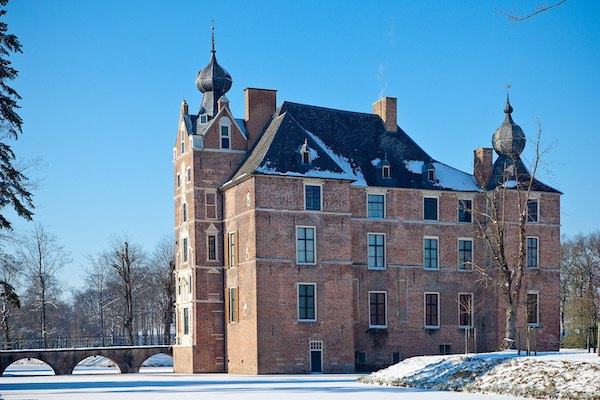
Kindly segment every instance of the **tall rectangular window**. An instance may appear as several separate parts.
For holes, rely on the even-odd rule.
[[[183,154],[185,151],[185,143],[182,139],[181,144],[181,153]]]
[[[191,169],[189,166],[186,171],[187,181],[188,182],[192,181],[191,180]]]
[[[182,243],[183,261],[184,262],[188,262],[188,238],[183,238]]]
[[[439,293],[425,293],[425,328],[439,328]]]
[[[186,222],[187,220],[187,204],[185,203],[183,203],[182,208],[182,218],[183,222]]]
[[[368,236],[368,269],[381,269],[385,268],[385,234],[369,233]]]
[[[536,199],[529,199],[527,202],[527,221],[530,222],[538,222],[539,218],[539,201]]]
[[[297,264],[315,264],[315,227],[296,227],[297,245]]]
[[[239,321],[238,308],[238,287],[230,287],[228,290],[229,293],[228,298],[228,310],[229,322],[231,323]]]
[[[183,334],[185,335],[189,335],[190,333],[190,323],[189,308],[185,307],[187,308],[183,308]]]
[[[424,197],[423,202],[424,200],[423,207],[424,205],[423,211],[424,209],[424,217],[423,215],[424,220],[438,220],[438,199],[434,197]]]
[[[205,200],[206,218],[209,219],[216,219],[217,217],[216,197],[216,193],[205,192]]]
[[[529,326],[539,326],[539,293],[527,293],[527,322]]]
[[[539,258],[538,245],[539,239],[536,237],[526,237],[527,247],[527,252],[526,250],[527,257],[527,268],[539,268]]]
[[[473,266],[473,239],[458,239],[458,268],[461,270],[472,270]]]
[[[229,264],[227,264],[231,267],[235,267],[237,265],[236,242],[236,236],[235,232],[231,232],[230,234],[229,232],[229,250],[228,254],[229,258]]]
[[[217,239],[215,235],[208,235],[207,238],[207,256],[208,260],[213,261],[217,260]]]
[[[386,295],[386,292],[369,292],[369,307],[370,319],[369,326],[376,328],[383,328],[387,327]]]
[[[181,185],[181,178],[180,174],[177,174],[177,187],[178,189]]]
[[[385,196],[378,194],[367,194],[367,218],[385,218]]]
[[[459,222],[463,222],[470,223],[472,222],[472,200],[467,200],[461,199],[459,200],[458,201],[458,218]]]
[[[473,326],[473,317],[474,313],[473,298],[473,293],[459,293],[458,297],[459,307],[459,327],[465,328],[469,328]]]
[[[304,284],[298,284],[298,321],[316,321],[316,284]]]
[[[224,149],[229,149],[230,147],[230,143],[229,126],[224,126],[224,125],[220,127],[221,141],[221,148]]]
[[[429,269],[439,269],[438,254],[438,238],[430,237],[424,237],[424,268]]]
[[[305,210],[317,211],[321,210],[321,185],[304,185],[305,195]]]

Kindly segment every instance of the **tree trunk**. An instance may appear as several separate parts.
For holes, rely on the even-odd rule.
[[[4,331],[4,350],[9,349],[10,337],[10,331],[9,316],[7,308],[8,307],[5,303],[3,306],[4,307],[3,311],[2,320],[2,327]]]
[[[505,336],[503,346],[507,349],[515,349],[516,327],[517,307],[515,303],[512,299],[507,298],[506,313],[506,325]]]

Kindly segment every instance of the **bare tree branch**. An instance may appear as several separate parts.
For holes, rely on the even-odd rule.
[[[527,20],[549,10],[564,4],[568,0],[562,0],[548,5],[540,5],[536,6],[534,10],[524,15],[520,15],[513,11],[512,12],[496,9],[497,12],[505,16],[512,22],[519,22]]]

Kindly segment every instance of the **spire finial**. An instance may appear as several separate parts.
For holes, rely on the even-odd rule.
[[[211,19],[211,30],[212,44],[212,48],[211,52],[214,54],[216,52],[215,50],[215,46],[214,29],[214,19]]]
[[[505,113],[507,114],[511,114],[513,110],[513,109],[510,103],[509,94],[509,89],[513,88],[512,87],[511,83],[506,85],[507,91],[507,95],[506,93],[507,98],[506,103],[504,110]]]

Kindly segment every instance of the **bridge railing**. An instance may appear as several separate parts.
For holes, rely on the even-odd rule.
[[[130,344],[128,337],[123,336],[101,337],[96,336],[78,337],[50,337],[45,339],[37,337],[29,338],[20,338],[7,342],[0,342],[0,349],[9,350],[34,349],[80,348],[95,347],[129,346],[130,345],[139,346],[148,345],[170,345],[175,343],[175,335],[173,335],[167,340],[161,335],[140,335],[134,337],[134,343]]]

